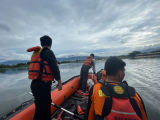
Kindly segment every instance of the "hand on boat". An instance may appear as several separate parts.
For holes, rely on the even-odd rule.
[[[62,83],[58,83],[57,85],[58,91],[62,90]]]

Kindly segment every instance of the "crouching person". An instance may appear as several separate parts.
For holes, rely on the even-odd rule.
[[[122,82],[125,75],[125,68],[126,63],[122,61],[122,60],[115,57],[110,57],[105,63],[105,68],[106,76],[104,72],[103,74],[103,79],[99,80],[99,83],[93,86],[90,90],[89,95],[88,106],[87,111],[85,117],[86,120],[105,120],[103,119],[110,120],[147,120],[147,117],[144,104],[141,98],[138,94],[133,87],[128,86],[127,82],[126,81]]]

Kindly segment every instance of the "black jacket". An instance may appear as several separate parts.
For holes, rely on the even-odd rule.
[[[46,47],[42,49],[40,56],[41,59],[48,62],[48,63],[55,78],[57,80],[61,79],[60,74],[59,68],[57,64],[57,61],[54,54],[52,50],[51,50]]]

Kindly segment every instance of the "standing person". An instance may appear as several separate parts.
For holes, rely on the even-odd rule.
[[[128,85],[126,81],[122,81],[125,75],[125,68],[126,63],[120,59],[119,59],[115,57],[110,57],[105,63],[105,72],[107,73],[103,73],[103,79],[99,80],[99,83],[93,86],[89,92],[89,97],[87,110],[85,118],[87,120],[114,120],[147,120],[147,117],[144,104],[141,98],[138,94],[133,87],[128,86]]]
[[[28,76],[29,79],[32,79],[31,86],[31,90],[35,99],[35,114],[33,120],[51,120],[51,89],[52,81],[54,81],[54,77],[58,82],[59,89],[62,90],[62,86],[60,73],[59,68],[57,65],[57,61],[54,54],[52,50],[51,51],[52,39],[48,36],[44,36],[40,38],[40,41],[42,48],[38,46],[27,49],[28,52],[34,51],[31,58],[29,67]]]
[[[95,63],[94,54],[89,54],[91,55],[87,57],[83,64],[81,68],[80,75],[81,76],[79,82],[79,90],[82,90],[82,94],[85,93],[86,93],[86,89],[88,76],[89,69],[92,67],[93,71],[93,74],[97,73],[96,72],[95,67]]]

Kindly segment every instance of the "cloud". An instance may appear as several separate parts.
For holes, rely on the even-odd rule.
[[[68,0],[64,1],[60,0],[56,1],[57,0],[33,0],[35,1],[27,0],[22,1],[20,0],[9,1],[11,0],[7,0],[3,1],[0,1],[0,50],[6,54],[1,54],[0,58],[5,60],[10,59],[28,59],[31,54],[26,52],[26,49],[35,46],[40,45],[39,38],[44,35],[48,35],[52,38],[53,42],[52,49],[57,57],[62,56],[75,54],[79,55],[81,53],[89,54],[93,52],[100,56],[118,55],[128,53],[133,50],[142,48],[145,46],[160,44],[160,27],[159,23],[160,19],[160,15],[159,11],[160,1],[154,0],[146,0],[136,1],[138,0],[131,1],[125,0],[117,1],[115,0],[111,1],[99,0],[95,1],[91,0],[86,1],[86,0],[77,1],[73,0]]]
[[[0,49],[0,62],[11,60],[29,60],[31,58],[31,54],[33,53],[25,53],[24,55],[24,51],[23,53],[21,49],[15,49],[17,50],[11,49],[13,50],[9,49],[4,50]]]
[[[3,23],[0,23],[0,29],[6,31],[6,32],[10,32],[11,30],[11,28],[7,25]]]

